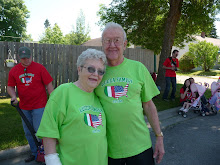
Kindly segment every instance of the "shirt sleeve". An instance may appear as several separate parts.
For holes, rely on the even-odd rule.
[[[42,66],[41,71],[41,76],[44,84],[46,85],[53,81],[53,79],[47,70],[44,66]]]
[[[65,113],[65,105],[66,107],[64,100],[65,100],[65,96],[63,96],[61,91],[63,90],[60,85],[58,88],[54,90],[49,99],[45,108],[44,112],[39,128],[37,132],[37,136],[41,138],[44,137],[46,137],[60,139],[60,129],[65,119],[66,114]]]
[[[176,67],[179,67],[179,61],[176,57]]]
[[[12,87],[16,86],[16,82],[15,77],[14,77],[12,72],[14,71],[12,69],[9,73],[8,78],[8,86],[14,86]]]
[[[141,71],[142,83],[143,81],[141,92],[141,98],[142,102],[147,102],[149,101],[154,97],[159,94],[160,94],[160,93],[155,83],[152,78],[152,77],[146,67],[142,64]]]
[[[163,64],[163,65],[167,67],[169,62],[168,59],[170,58],[167,58]]]

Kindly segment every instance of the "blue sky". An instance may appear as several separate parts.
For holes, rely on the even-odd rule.
[[[64,35],[70,32],[73,28],[73,26],[75,27],[76,20],[79,15],[80,11],[81,8],[85,16],[86,25],[89,24],[90,28],[90,36],[92,39],[101,37],[101,33],[100,28],[96,23],[100,20],[99,19],[96,14],[99,9],[99,5],[102,3],[107,5],[112,1],[110,0],[24,0],[27,7],[30,12],[30,18],[28,18],[27,31],[28,34],[31,34],[34,41],[38,41],[40,37],[44,31],[44,23],[46,19],[48,19],[52,27],[56,22],[61,29]],[[220,38],[220,21],[219,21],[215,23],[217,30],[217,34]],[[219,13],[218,18],[220,18],[220,14]]]

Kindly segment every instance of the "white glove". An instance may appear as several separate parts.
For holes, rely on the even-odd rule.
[[[55,153],[51,154],[45,155],[45,161],[46,165],[62,165],[62,164],[58,155],[58,153]]]

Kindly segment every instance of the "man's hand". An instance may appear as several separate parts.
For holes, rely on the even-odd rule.
[[[18,102],[18,101],[16,97],[12,97],[11,100],[13,104],[17,104]]]
[[[156,164],[157,162],[159,164],[161,161],[163,157],[163,156],[165,153],[163,141],[163,137],[157,137],[156,139],[155,150],[153,156],[156,160]]]

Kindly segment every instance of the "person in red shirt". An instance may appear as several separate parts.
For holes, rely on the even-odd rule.
[[[20,100],[19,105],[21,109],[33,127],[36,132],[40,124],[41,119],[44,111],[44,108],[47,102],[47,95],[45,85],[49,94],[54,90],[52,83],[53,79],[48,72],[44,66],[38,63],[32,61],[31,50],[27,47],[22,47],[18,49],[18,54],[20,59],[20,63],[11,69],[9,73],[8,80],[7,93],[11,96],[11,100],[14,104],[18,103],[15,90],[15,85],[18,92],[18,95]],[[31,135],[31,134],[23,120],[22,121],[23,127],[25,134],[27,140],[30,146],[32,154],[24,161],[29,162],[35,159],[37,152],[37,148]]]
[[[166,86],[164,91],[163,98],[166,101],[168,101],[168,96],[170,88],[170,82],[172,85],[172,90],[170,98],[174,101],[175,100],[176,84],[176,73],[177,69],[179,66],[179,62],[177,58],[177,57],[179,53],[179,51],[178,50],[174,50],[171,57],[167,58],[163,64],[163,68],[166,69],[165,77],[166,81]]]

